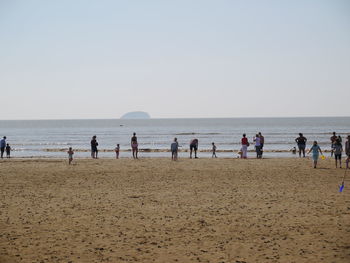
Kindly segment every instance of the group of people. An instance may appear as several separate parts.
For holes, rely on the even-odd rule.
[[[341,136],[333,132],[333,136],[330,138],[331,142],[331,157],[334,153],[336,163],[336,167],[338,167],[338,162],[341,169],[341,160],[343,149],[341,142]],[[263,155],[263,150],[265,139],[261,132],[258,132],[253,139],[254,145],[256,153],[256,158],[260,159]],[[320,153],[323,158],[323,154],[321,149],[317,142],[318,141],[314,141],[308,153],[312,153],[314,168],[316,168]],[[303,157],[305,157],[305,153],[307,138],[303,136],[303,134],[299,132],[299,137],[295,138],[299,151],[299,158],[303,153]],[[239,152],[241,158],[246,160],[247,156],[248,148],[250,144],[246,134],[243,134],[241,141],[241,148]],[[178,151],[180,146],[176,137],[173,141],[170,147],[171,155],[171,159],[175,161],[178,159]],[[136,133],[133,133],[133,136],[131,138],[131,144],[132,154],[134,159],[138,159],[138,143]],[[190,158],[192,158],[194,152],[194,158],[198,158],[197,153],[199,140],[196,138],[191,140],[189,145],[190,151]],[[98,144],[96,140],[96,135],[93,135],[91,142],[91,154],[92,158],[97,158],[98,151],[97,148]],[[349,164],[350,154],[350,134],[346,143],[345,150],[347,156],[346,167],[348,168]],[[214,142],[212,142],[212,158],[217,158],[216,152],[217,148]],[[119,158],[120,145],[118,143],[116,149],[115,147],[116,158]],[[72,155],[71,148],[68,152],[70,155],[69,159],[71,160]],[[293,153],[296,151],[294,147]]]
[[[5,150],[6,152],[6,157],[9,158],[10,158],[11,152],[11,148],[9,144],[7,143],[6,142],[6,136],[4,136],[0,141],[0,146],[1,158],[5,157],[4,156]]]
[[[350,135],[347,136],[347,140],[345,143],[345,151],[343,148],[341,136],[333,132],[333,134],[330,138],[331,144],[331,158],[334,154],[336,169],[338,166],[342,168],[342,154],[344,151],[347,157],[346,162],[346,168],[349,168],[350,156]],[[253,138],[254,145],[256,153],[256,158],[262,158],[263,154],[264,141],[265,139],[263,135],[259,131]],[[312,156],[314,168],[316,168],[320,153],[322,158],[324,158],[321,148],[315,140],[308,153],[312,152]],[[297,144],[299,152],[299,157],[305,157],[305,153],[307,138],[300,132],[299,135],[295,140]],[[241,141],[241,148],[239,152],[240,158],[246,159],[247,157],[248,148],[250,144],[246,134],[243,134]],[[3,158],[6,151],[6,158],[10,158],[11,154],[11,147],[6,141],[6,136],[4,136],[0,141],[1,158]],[[175,161],[178,159],[178,151],[180,146],[176,137],[170,145],[171,159]],[[138,140],[135,132],[134,132],[130,142],[132,151],[132,155],[134,159],[138,159]],[[198,158],[197,153],[199,140],[195,138],[190,141],[189,147],[190,151],[190,158]],[[91,158],[98,159],[98,146],[97,137],[95,134],[91,140]],[[74,152],[71,146],[67,152],[68,154],[69,164],[72,164]],[[217,158],[216,152],[217,148],[214,142],[212,142],[212,158]],[[119,159],[120,146],[118,143],[114,150],[115,150],[116,158]],[[292,153],[296,153],[296,148],[292,149]]]
[[[257,158],[262,158],[264,142],[264,135],[263,137],[260,131],[253,139],[255,146]],[[136,133],[134,132],[130,143],[131,145],[132,155],[134,159],[138,159],[138,143]],[[170,147],[171,155],[171,159],[175,161],[178,159],[178,151],[180,146],[176,137],[173,141]],[[197,154],[199,139],[195,138],[190,141],[189,147],[190,151],[190,158],[195,157],[193,158],[198,158]],[[241,141],[242,147],[239,153],[241,158],[247,158],[247,152],[249,144],[246,134],[243,134],[243,137]],[[91,156],[94,160],[98,158],[98,147],[97,149],[98,144],[96,134],[92,138],[90,143],[91,147]],[[213,141],[212,143],[212,158],[217,158],[216,151],[217,147]],[[74,153],[71,146],[68,151],[69,159],[69,164],[73,159],[73,155]],[[115,146],[116,159],[119,159],[120,146],[118,143],[116,147]]]
[[[253,139],[253,141],[255,144],[256,157],[259,159],[262,158],[263,153],[264,141],[264,136],[259,131]],[[242,144],[240,151],[239,150],[240,156],[241,158],[246,159],[247,157],[248,148],[250,145],[250,144],[247,137],[246,138],[246,134],[243,134],[243,136],[241,140],[241,146]]]
[[[330,138],[331,144],[331,156],[332,158],[334,154],[336,168],[338,168],[338,164],[339,162],[339,167],[342,168],[342,162],[341,164],[342,155],[343,151],[342,140],[341,136],[336,134],[336,132],[333,132],[333,134]],[[310,148],[308,153],[312,152],[313,164],[315,169],[317,167],[317,163],[319,158],[319,153],[324,158],[322,151],[317,141],[314,141],[312,147]],[[308,138],[304,137],[302,133],[299,133],[299,138],[298,136],[295,140],[297,144],[299,151],[299,156],[300,158],[302,153],[304,158],[305,156],[305,151],[307,139]],[[350,154],[350,135],[348,135],[347,140],[345,143],[345,153],[347,157],[346,162],[346,166],[347,170],[349,168]]]

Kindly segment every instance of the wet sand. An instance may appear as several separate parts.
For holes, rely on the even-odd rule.
[[[29,159],[0,161],[1,208],[0,213],[0,263],[33,262],[199,262],[231,263],[246,262],[350,262],[350,183],[348,178],[343,194],[337,191],[345,169],[335,169],[333,160],[320,161],[319,169],[313,169],[309,159],[265,159],[261,160],[219,159],[181,159],[177,162],[162,158],[136,160],[124,159],[75,160],[75,165],[68,166],[67,160]]]

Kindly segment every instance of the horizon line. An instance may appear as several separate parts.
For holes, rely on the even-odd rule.
[[[344,115],[339,115],[337,116],[268,116],[270,117],[265,116],[261,116],[251,117],[253,116],[245,117],[171,117],[165,118],[167,117],[156,118],[138,118],[133,119],[111,118],[70,118],[64,119],[66,118],[61,118],[45,119],[47,118],[39,119],[0,119],[0,121],[54,121],[73,120],[71,121],[78,120],[156,120],[175,119],[173,120],[180,119],[245,119],[243,118],[250,119],[259,119],[276,118],[274,119],[281,118],[334,118],[349,118],[350,116]]]

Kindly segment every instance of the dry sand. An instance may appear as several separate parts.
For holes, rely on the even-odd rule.
[[[33,262],[203,262],[227,263],[248,262],[350,262],[350,181],[346,184],[343,194],[337,191],[344,169],[335,170],[333,160],[320,161],[320,169],[313,169],[309,159],[265,159],[261,160],[219,159],[180,159],[177,163],[167,159],[122,159],[76,160],[76,165],[68,166],[66,160],[0,160],[1,209],[0,214],[0,263]]]

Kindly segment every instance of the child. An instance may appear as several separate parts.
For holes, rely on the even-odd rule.
[[[314,163],[314,168],[316,168],[319,155],[319,151],[320,152],[322,156],[322,153],[321,148],[318,146],[317,141],[314,141],[313,145],[308,152],[309,154],[312,150],[312,156]]]
[[[293,155],[294,154],[295,156],[296,152],[296,147],[293,147],[291,150]]]
[[[116,159],[119,159],[119,156],[120,146],[118,143],[115,149],[116,157]]]
[[[333,145],[333,149],[332,149],[334,153],[335,159],[335,164],[337,169],[338,160],[339,160],[339,164],[340,168],[342,168],[341,166],[341,162],[342,152],[343,150],[341,142],[339,138],[338,138]]]
[[[178,150],[179,144],[178,146],[177,138],[174,138],[174,142],[171,145],[172,160],[175,161],[177,161],[178,154]]]
[[[6,157],[9,158],[10,158],[11,146],[10,148],[9,144],[6,144]]]
[[[238,154],[237,158],[241,158],[242,160],[243,156],[243,149],[241,148],[238,152]]]
[[[69,166],[73,160],[73,156],[74,152],[72,149],[72,147],[70,147],[67,153],[68,153],[69,162]]]
[[[213,157],[217,158],[216,153],[216,148],[218,147],[216,147],[214,142],[212,142],[212,159]]]

